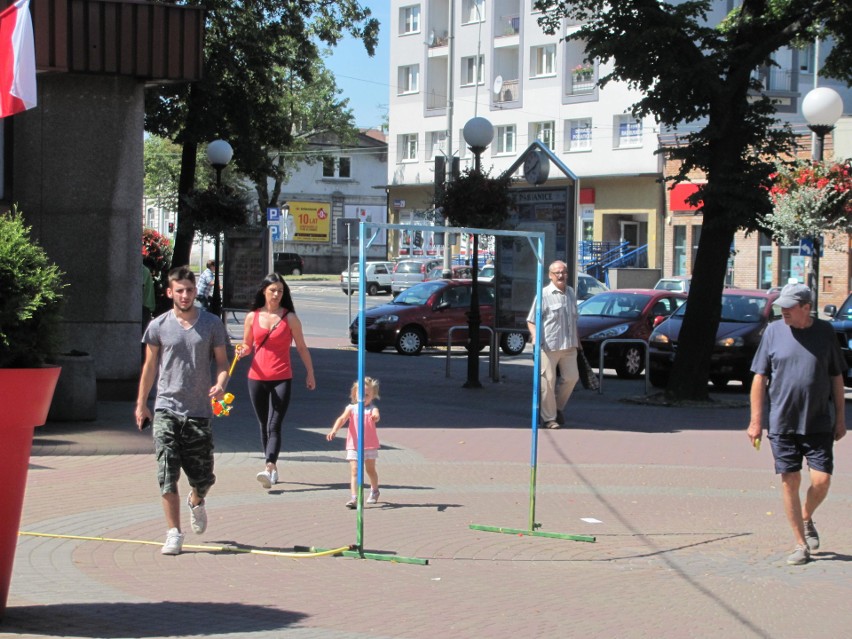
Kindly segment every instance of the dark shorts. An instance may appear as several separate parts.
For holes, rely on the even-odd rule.
[[[810,435],[788,434],[768,434],[775,462],[775,469],[777,474],[798,472],[802,470],[803,459],[807,459],[809,468],[832,475],[833,471],[833,455],[834,433],[819,433]]]
[[[196,495],[203,499],[216,480],[213,470],[214,463],[211,419],[186,417],[158,409],[154,414],[153,427],[153,437],[158,466],[158,480],[162,494],[176,493],[181,470],[185,472],[189,483]]]

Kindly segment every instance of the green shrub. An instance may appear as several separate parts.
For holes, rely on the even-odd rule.
[[[65,285],[62,281],[63,273],[49,259],[43,249],[34,243],[20,213],[15,207],[12,212],[0,213],[0,368],[30,368],[44,365],[57,350],[62,291]]]

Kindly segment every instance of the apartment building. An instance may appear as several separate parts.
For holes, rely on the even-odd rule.
[[[462,168],[472,164],[472,155],[461,135],[465,123],[475,116],[485,117],[494,125],[494,139],[482,156],[482,168],[498,174],[508,169],[534,140],[540,140],[579,178],[577,218],[567,221],[576,225],[576,238],[601,241],[626,241],[632,246],[648,246],[644,264],[654,268],[661,267],[662,226],[665,212],[663,186],[657,182],[663,170],[655,151],[658,147],[658,133],[652,118],[636,119],[628,111],[639,95],[618,82],[599,89],[597,79],[607,71],[595,61],[586,61],[582,42],[560,41],[574,27],[567,25],[559,36],[546,36],[540,28],[530,0],[392,0],[390,30],[391,52],[388,156],[390,218],[401,223],[413,221],[433,207],[436,156],[459,159]],[[566,178],[553,169],[543,189],[567,184]],[[529,187],[518,171],[518,187]],[[391,237],[390,255],[398,246]]]

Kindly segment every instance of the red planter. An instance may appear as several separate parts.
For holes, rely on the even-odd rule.
[[[45,423],[53,394],[60,371],[60,367],[33,369],[0,369],[0,395],[6,400],[0,414],[0,484],[4,489],[4,495],[0,502],[0,620],[5,613],[20,522],[33,437],[34,428]]]

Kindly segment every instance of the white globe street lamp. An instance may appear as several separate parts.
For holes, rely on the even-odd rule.
[[[233,156],[233,150],[231,146],[227,141],[219,139],[209,143],[207,147],[207,158],[209,163],[216,170],[216,182],[217,190],[221,189],[221,175],[223,170],[231,160]],[[217,315],[221,315],[221,295],[219,283],[220,243],[220,235],[218,232],[215,237],[214,246],[214,257],[215,261],[214,270],[214,277],[212,298],[209,306],[209,310]]]
[[[843,102],[841,96],[834,90],[827,87],[818,87],[807,93],[802,102],[802,113],[808,123],[808,127],[814,132],[816,139],[812,151],[812,159],[816,162],[822,162],[824,153],[824,140],[826,135],[833,130],[836,123],[843,114]],[[820,254],[822,250],[821,238],[817,236],[812,238],[813,253],[812,260],[812,268],[813,280],[811,287],[813,291],[813,312],[817,316],[819,307],[818,299]]]
[[[813,159],[817,161],[823,161],[824,137],[833,130],[836,123],[843,114],[843,102],[841,96],[833,89],[826,87],[818,87],[807,93],[802,102],[802,113],[806,120],[810,129],[816,134],[818,143],[813,147]]]
[[[467,379],[463,387],[470,388],[482,388],[479,379],[479,350],[481,318],[479,305],[478,284],[478,234],[473,233],[473,239],[471,269],[472,282],[468,328],[469,343]],[[468,120],[463,129],[463,136],[474,155],[474,171],[479,174],[481,170],[480,159],[481,155],[494,138],[494,128],[490,121],[483,117],[478,116]]]

